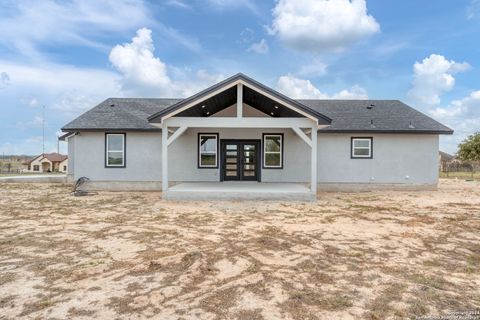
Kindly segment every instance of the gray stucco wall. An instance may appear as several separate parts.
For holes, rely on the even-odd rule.
[[[89,178],[93,181],[161,181],[161,133],[128,132],[126,136],[126,168],[105,168],[105,133],[101,132],[83,132],[75,136],[74,155],[74,179],[84,176]]]
[[[350,159],[350,141],[352,134],[323,134],[318,134],[318,184],[408,184],[413,185],[436,184],[438,179],[438,135],[402,134],[390,134],[360,135],[373,137],[373,159]],[[221,129],[217,130],[197,128],[190,128],[169,147],[169,181],[219,181],[220,174],[219,169],[197,169],[197,132],[218,132],[221,139],[262,139],[262,133],[284,133],[284,169],[261,169],[262,182],[310,182],[310,149],[291,129]],[[70,169],[74,170],[74,179],[85,176],[95,181],[161,182],[161,133],[127,132],[126,168],[105,168],[105,133],[84,132],[69,141]]]
[[[377,134],[373,135],[363,134],[322,134],[318,135],[318,183],[365,183],[388,184],[436,184],[438,180],[438,135],[408,134]],[[373,159],[351,159],[351,136],[373,137]]]

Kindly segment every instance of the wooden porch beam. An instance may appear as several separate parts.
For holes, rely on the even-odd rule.
[[[236,105],[237,111],[237,118],[242,118],[243,116],[243,84],[241,83],[240,82],[237,86],[237,107]]]
[[[317,187],[317,160],[318,156],[317,149],[317,141],[318,135],[316,127],[312,127],[311,140],[311,191],[315,196],[316,199]]]
[[[162,125],[162,179],[162,196],[165,197],[165,194],[168,189],[168,184],[169,186],[168,179],[168,127],[165,121]]]
[[[233,117],[172,117],[164,120],[164,122],[170,127],[180,127],[184,126],[189,127],[212,128],[290,128],[294,127],[303,128],[311,128],[313,124],[315,128],[319,127],[315,121],[307,118],[290,118],[256,117],[241,118]],[[161,125],[152,123],[152,125],[160,126]]]
[[[173,142],[189,128],[186,126],[181,126],[183,127],[179,127],[167,140],[167,146],[168,146]]]
[[[312,141],[308,137],[300,128],[296,127],[292,127],[292,129],[308,146],[312,147]]]

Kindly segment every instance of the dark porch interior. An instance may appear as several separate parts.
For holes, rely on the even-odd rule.
[[[192,107],[177,114],[178,117],[208,117],[237,103],[237,86],[233,86],[214,96]],[[248,105],[258,110],[271,117],[303,117],[302,115],[260,93],[244,84],[243,89],[243,102]]]

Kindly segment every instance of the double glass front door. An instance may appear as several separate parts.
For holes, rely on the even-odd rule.
[[[222,160],[221,172],[222,176],[222,181],[233,181],[238,180],[255,181],[259,181],[259,156],[260,142],[256,140],[221,140]]]

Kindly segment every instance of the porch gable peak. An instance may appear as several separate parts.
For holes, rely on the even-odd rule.
[[[331,119],[324,115],[248,77],[243,74],[239,73],[173,105],[149,117],[148,121],[153,124],[158,123],[163,123],[164,120],[175,116],[186,117],[208,117],[232,105],[237,105],[237,117],[243,117],[242,111],[244,102],[272,117],[287,117],[291,118],[300,117],[304,117],[316,121],[318,125],[330,125]]]

